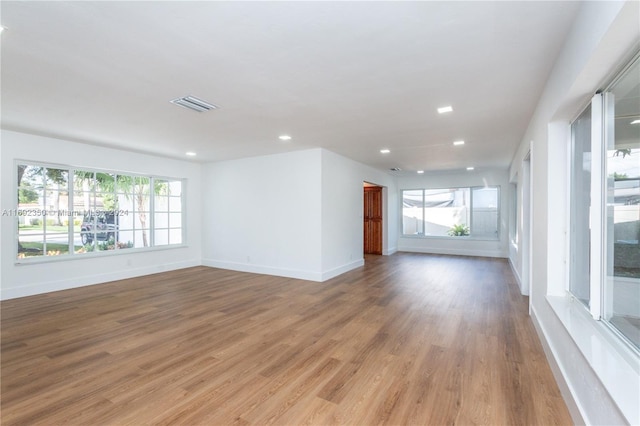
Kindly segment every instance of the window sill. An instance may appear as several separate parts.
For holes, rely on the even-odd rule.
[[[630,424],[640,424],[640,411],[638,407],[638,401],[640,390],[640,365],[637,354],[621,341],[602,323],[593,319],[583,305],[578,301],[569,296],[547,296],[547,300],[559,319],[563,324],[581,352],[611,397]]]
[[[407,234],[403,234],[400,238],[419,239],[436,239],[458,241],[499,241],[499,238],[486,238],[466,236],[439,236],[423,235]]]
[[[173,245],[169,245],[143,248],[136,248],[113,250],[109,250],[72,255],[44,256],[16,259],[14,263],[17,266],[21,266],[33,264],[38,264],[56,262],[73,261],[77,260],[102,258],[127,254],[144,253],[163,251],[174,249],[187,248],[188,244],[177,244]]]

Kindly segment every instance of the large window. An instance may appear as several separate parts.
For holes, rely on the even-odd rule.
[[[3,215],[16,215],[17,227],[17,258],[21,261],[29,261],[56,256],[84,256],[93,253],[183,244],[183,180],[111,172],[79,169],[20,161],[17,165],[17,207],[13,212],[3,211]]]
[[[402,225],[403,235],[435,237],[466,237],[482,239],[498,239],[498,233],[500,192],[498,187],[476,187],[408,190],[402,190],[403,216]]]
[[[637,58],[603,93],[594,96],[590,106],[572,123],[571,236],[570,292],[584,303],[596,319],[601,319],[637,349],[640,349],[640,59]]]

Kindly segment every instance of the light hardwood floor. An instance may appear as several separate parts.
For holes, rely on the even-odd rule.
[[[58,424],[99,425],[187,424],[192,425],[261,424],[441,425],[453,424],[526,425],[571,424],[571,420],[548,365],[527,311],[527,299],[520,295],[506,260],[402,253],[391,256],[366,256],[366,266],[324,283],[310,282],[200,267],[1,302],[1,413],[3,425]]]

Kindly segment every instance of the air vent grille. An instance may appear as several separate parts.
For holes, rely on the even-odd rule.
[[[401,171],[401,168],[397,167],[394,167],[389,170],[393,171]]]
[[[210,103],[195,97],[191,96],[187,96],[175,99],[174,99],[169,102],[180,106],[186,108],[199,112],[203,112],[219,108],[219,106]]]

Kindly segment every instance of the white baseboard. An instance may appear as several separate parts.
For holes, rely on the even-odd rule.
[[[71,279],[50,281],[24,286],[3,288],[0,295],[0,300],[6,300],[23,297],[75,288],[106,283],[107,282],[131,278],[163,272],[168,271],[182,269],[201,265],[200,260],[193,260],[189,261],[185,261],[124,270],[103,274],[84,276]]]
[[[310,271],[279,268],[268,266],[249,264],[237,262],[223,261],[212,259],[203,259],[202,265],[212,267],[250,273],[262,274],[320,282],[325,281],[364,265],[364,259],[360,259],[330,270],[323,272]]]
[[[522,281],[520,276],[511,258],[512,257],[508,257],[509,264],[513,273],[513,274],[516,279],[518,287],[521,291],[522,293]]]
[[[383,255],[392,255],[398,251],[397,247],[391,247],[393,248],[383,249]]]
[[[217,260],[213,259],[202,259],[202,265],[217,268],[232,270],[241,272],[245,272],[277,276],[321,282],[323,278],[321,272],[279,268],[267,266],[235,262]]]
[[[168,271],[203,265],[206,266],[239,271],[322,282],[364,265],[364,259],[360,259],[322,273],[313,271],[296,270],[230,262],[210,259],[202,259],[165,264],[124,270],[101,274],[78,277],[70,279],[49,281],[23,286],[5,288],[0,291],[0,300],[6,300],[46,293],[93,285]]]
[[[502,250],[484,250],[462,249],[434,248],[426,248],[404,247],[400,246],[397,251],[404,252],[422,253],[433,254],[455,255],[466,256],[483,257],[508,258]]]
[[[322,273],[322,281],[325,281],[347,272],[351,270],[355,269],[364,265],[364,259],[360,259],[349,263],[342,266]]]

